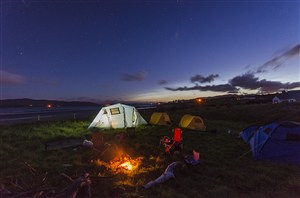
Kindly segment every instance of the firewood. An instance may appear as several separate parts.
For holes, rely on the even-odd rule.
[[[85,174],[76,179],[73,183],[68,186],[63,190],[55,196],[50,198],[59,198],[66,197],[75,198],[81,189],[83,191],[84,195],[84,197],[91,197],[91,190],[90,186],[91,182],[89,175],[89,173],[85,173]]]
[[[33,168],[30,164],[25,161],[22,162],[26,165],[27,168],[28,166],[29,171],[34,175],[38,174],[37,173],[36,169]]]
[[[62,173],[60,174],[69,180],[69,181],[74,182],[74,181],[71,177],[64,173]]]

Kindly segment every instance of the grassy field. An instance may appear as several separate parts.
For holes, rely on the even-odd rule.
[[[105,142],[117,146],[117,150],[126,153],[134,159],[140,158],[139,168],[131,172],[119,172],[115,176],[113,171],[107,170],[93,162],[102,157],[98,151],[81,147],[75,149],[71,148],[49,151],[45,151],[45,141],[69,138],[81,138],[91,140],[92,132],[87,130],[88,125],[93,120],[48,122],[29,124],[20,124],[8,126],[0,126],[0,183],[2,187],[13,192],[27,191],[33,188],[38,188],[54,187],[58,191],[71,184],[61,173],[68,175],[73,178],[77,178],[85,172],[89,172],[92,176],[92,197],[285,197],[300,197],[300,167],[296,165],[281,164],[253,160],[249,146],[238,138],[239,131],[252,124],[261,124],[276,120],[291,120],[300,122],[300,104],[264,105],[254,105],[226,106],[212,107],[203,105],[189,109],[173,109],[167,111],[174,123],[179,123],[180,117],[186,113],[194,114],[203,117],[208,130],[216,130],[216,133],[183,130],[183,151],[177,155],[166,155],[159,143],[160,138],[166,135],[172,136],[171,130],[176,124],[171,127],[155,126],[144,126],[136,129],[136,137],[132,138],[127,137],[119,143],[114,137],[123,130],[100,131],[104,137]],[[156,185],[149,189],[144,189],[142,185],[160,176],[172,161],[180,161],[174,170],[175,178],[161,184]],[[191,154],[193,149],[200,152],[201,163],[196,166],[188,166],[182,159],[182,154]],[[147,111],[140,111],[144,118],[148,121],[152,112]]]

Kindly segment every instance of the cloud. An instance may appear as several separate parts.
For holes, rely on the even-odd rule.
[[[12,73],[5,71],[0,70],[0,83],[6,85],[4,84],[11,85],[15,85],[22,84],[26,83],[26,80],[24,76],[17,74]]]
[[[219,75],[217,74],[210,74],[209,76],[205,77],[201,75],[196,75],[192,77],[191,78],[191,82],[194,83],[198,82],[199,83],[210,83],[215,80],[215,78],[219,77]]]
[[[232,78],[229,82],[232,86],[236,87],[240,87],[246,89],[254,90],[258,89],[261,92],[275,92],[279,91],[283,89],[291,89],[300,87],[300,83],[298,82],[288,83],[284,83],[277,81],[270,81],[265,79],[259,80],[260,79],[253,74],[254,73],[248,73]]]
[[[282,54],[282,56],[291,57],[298,56],[300,53],[300,44],[297,44],[297,45],[290,49],[286,51]]]
[[[221,92],[236,93],[240,90],[239,89],[229,84],[222,84],[218,85],[213,85],[201,86],[197,85],[192,87],[188,87],[184,86],[184,87],[173,88],[165,87],[166,90],[175,91],[188,91],[192,90],[207,91]]]
[[[240,90],[230,84],[208,85],[204,86],[197,85],[199,84],[196,83],[209,83],[215,80],[215,78],[219,78],[219,74],[211,74],[207,76],[206,77],[198,74],[196,75],[191,77],[191,82],[196,84],[195,86],[189,87],[186,86],[180,87],[175,88],[165,87],[166,90],[175,91],[189,91],[193,90],[206,91],[221,92],[236,93]]]
[[[260,88],[259,84],[258,80],[259,81],[257,77],[255,77],[253,73],[248,73],[238,76],[235,77],[230,80],[229,79],[229,83],[233,86],[238,86],[244,88],[253,90],[254,89]]]
[[[142,81],[146,78],[147,74],[147,72],[139,72],[135,74],[123,74],[122,79],[122,80],[127,81]]]
[[[285,83],[278,81],[273,81],[264,79],[260,79],[254,75],[256,74],[265,72],[271,69],[275,70],[283,65],[284,61],[289,60],[287,59],[293,58],[300,55],[300,44],[298,44],[293,47],[283,52],[277,56],[267,61],[262,65],[258,67],[256,71],[250,71],[244,74],[237,76],[233,77],[232,79],[228,81],[228,84],[223,84],[207,86],[201,86],[197,83],[209,83],[213,81],[220,76],[217,74],[211,74],[207,76],[197,75],[191,77],[191,82],[197,84],[191,87],[185,86],[175,88],[165,87],[166,90],[175,91],[188,91],[193,90],[206,91],[221,92],[236,93],[242,90],[240,88],[251,90],[256,90],[262,93],[269,93],[281,91],[285,89],[289,89],[300,88],[300,82],[291,82]],[[249,64],[246,69],[250,67]]]
[[[193,90],[206,91],[221,92],[234,93],[238,93],[240,90],[240,88],[251,90],[256,90],[261,93],[269,93],[281,91],[285,89],[289,89],[300,88],[300,82],[293,82],[283,83],[279,81],[272,81],[264,79],[261,80],[252,73],[245,73],[247,74],[240,75],[235,77],[230,80],[229,80],[228,84],[210,85],[204,86],[196,85],[191,87],[185,86],[175,88],[165,87],[166,90],[175,91],[189,91]]]
[[[161,80],[157,83],[160,85],[164,85],[168,83],[166,80]]]
[[[262,65],[258,67],[256,71],[253,73],[261,73],[265,72],[269,69],[271,69],[275,70],[282,66],[284,61],[286,60],[300,55],[300,44],[297,44],[297,45],[289,49],[277,56],[267,61]]]

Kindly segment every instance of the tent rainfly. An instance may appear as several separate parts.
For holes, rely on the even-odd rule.
[[[155,125],[170,125],[171,123],[171,122],[170,118],[168,114],[163,112],[154,112],[151,116],[149,123]]]
[[[194,116],[189,114],[185,114],[181,119],[180,123],[179,124],[179,125],[181,128],[185,128],[195,130],[199,130],[204,131],[206,130],[206,126],[204,124],[203,119],[199,116]]]
[[[88,128],[96,128],[109,129],[113,128],[114,129],[119,128],[136,127],[140,125],[147,124],[147,123],[144,119],[139,113],[135,107],[122,104],[118,103],[119,104],[110,105],[112,106],[103,107],[95,118],[89,126]]]

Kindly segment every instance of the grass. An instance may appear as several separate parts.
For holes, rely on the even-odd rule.
[[[298,106],[282,105],[278,106],[266,105],[246,105],[242,106],[201,107],[185,110],[181,109],[168,112],[173,122],[178,123],[181,116],[186,113],[196,114],[204,118],[205,124],[209,130],[215,129],[217,133],[202,132],[183,130],[183,154],[191,154],[193,149],[199,150],[201,157],[201,164],[192,167],[184,164],[180,155],[165,155],[159,144],[160,138],[166,135],[171,136],[172,127],[154,126],[144,126],[136,129],[136,138],[127,138],[118,145],[119,149],[129,154],[132,158],[143,157],[139,169],[130,174],[121,173],[114,177],[102,178],[92,178],[92,197],[250,197],[300,197],[300,170],[298,165],[281,164],[254,160],[247,144],[238,138],[238,133],[246,127],[252,124],[261,123],[273,120],[288,120],[300,121],[298,112],[287,113],[286,109],[297,109]],[[92,133],[86,129],[91,120],[65,121],[28,124],[20,124],[8,126],[0,126],[0,183],[13,192],[22,190],[10,184],[17,179],[22,187],[27,188],[40,184],[41,179],[45,177],[44,186],[62,189],[71,183],[59,174],[64,173],[74,178],[79,177],[85,170],[96,176],[102,169],[90,160],[99,159],[99,153],[85,148],[54,150],[56,151],[45,151],[44,143],[51,140],[73,137],[90,139]],[[142,185],[160,176],[168,165],[175,160],[183,162],[176,166],[174,173],[176,178],[148,189],[142,189]],[[105,142],[116,143],[115,136],[123,130],[103,131]],[[35,169],[39,174],[31,174],[25,162]],[[142,112],[145,119],[149,120],[151,112]],[[230,128],[231,133],[227,133]]]

